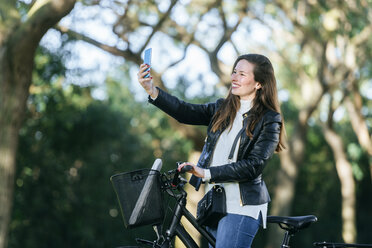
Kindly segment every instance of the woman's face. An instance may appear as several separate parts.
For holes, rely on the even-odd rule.
[[[255,81],[254,78],[254,64],[251,63],[244,59],[241,59],[237,64],[232,74],[231,73],[232,89],[232,94],[240,97],[240,99],[245,100],[253,100],[255,96],[257,90],[261,88],[261,84],[260,83]]]

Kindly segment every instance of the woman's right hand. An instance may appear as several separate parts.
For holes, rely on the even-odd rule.
[[[145,78],[146,75],[150,73],[150,70],[146,71],[149,67],[149,65],[145,64],[141,64],[140,67],[140,69],[137,75],[138,76],[138,80],[141,85],[152,98],[156,98],[158,95],[158,89],[153,85],[151,74],[149,77]]]
[[[197,177],[203,178],[205,176],[205,172],[204,169],[197,166],[189,162],[185,162],[181,164],[178,167],[178,171],[181,171],[182,168],[188,165],[189,165],[193,168],[192,169],[187,171],[187,172],[192,174]]]

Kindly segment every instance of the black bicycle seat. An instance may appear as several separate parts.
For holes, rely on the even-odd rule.
[[[288,216],[290,217],[284,216],[268,216],[267,218],[267,222],[270,223],[278,223],[279,225],[282,229],[291,231],[298,230],[306,228],[312,223],[317,221],[317,217],[313,215],[309,215],[305,216]]]

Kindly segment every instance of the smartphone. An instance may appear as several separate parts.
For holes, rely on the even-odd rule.
[[[146,71],[146,72],[150,70],[151,64],[151,60],[152,48],[149,48],[145,50],[144,55],[144,64],[146,64],[150,66]],[[149,73],[143,78],[147,78],[150,77],[150,73]]]

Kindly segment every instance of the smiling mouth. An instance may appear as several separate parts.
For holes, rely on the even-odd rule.
[[[236,88],[240,87],[240,85],[233,83],[232,84],[232,88]]]

